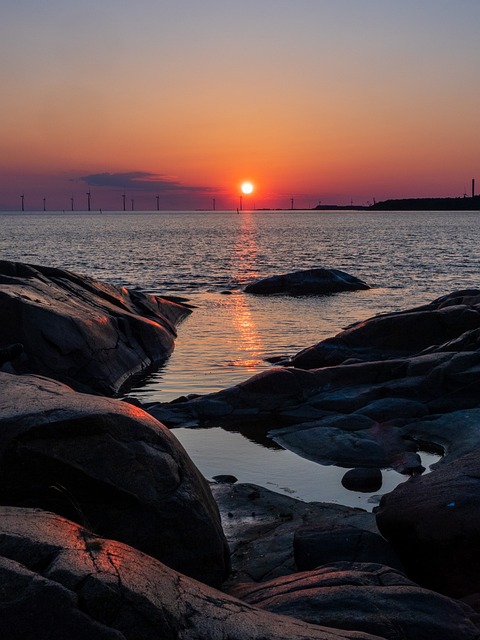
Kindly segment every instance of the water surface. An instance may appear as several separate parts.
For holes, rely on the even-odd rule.
[[[190,212],[134,213],[0,214],[0,256],[5,259],[62,267],[112,283],[155,293],[185,296],[197,309],[181,324],[175,351],[166,364],[132,395],[144,401],[168,401],[185,394],[213,392],[236,383],[270,366],[265,358],[293,353],[337,332],[352,323],[379,313],[416,306],[457,289],[480,287],[480,214],[476,212],[292,212]],[[231,432],[180,429],[175,432],[207,478],[219,473],[233,473],[243,481],[251,481],[305,499],[325,499],[368,506],[368,496],[346,492],[338,481],[346,470],[320,466],[288,452],[267,448]],[[258,277],[311,267],[340,268],[366,281],[373,289],[327,296],[291,298],[243,295],[242,285]],[[394,472],[384,472],[384,492],[400,480]]]

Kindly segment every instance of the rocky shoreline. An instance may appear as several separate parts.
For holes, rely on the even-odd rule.
[[[454,292],[421,307],[373,318],[284,360],[283,364],[222,392],[143,408],[111,397],[133,376],[163,360],[173,347],[175,325],[190,309],[182,304],[113,287],[60,270],[5,262],[0,263],[0,314],[4,347],[0,378],[0,567],[2,578],[0,636],[25,638],[162,639],[234,640],[288,638],[415,640],[471,640],[480,638],[479,558],[480,526],[480,392],[480,290]],[[375,513],[324,503],[307,503],[226,477],[211,485],[203,478],[167,426],[180,424],[258,429],[286,447],[313,460],[371,471],[384,467],[397,468],[411,478],[383,498]],[[417,452],[430,446],[444,455],[432,473],[425,476]]]

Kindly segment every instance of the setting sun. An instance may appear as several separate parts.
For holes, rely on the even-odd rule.
[[[241,189],[242,193],[246,194],[250,194],[253,192],[254,188],[253,184],[250,182],[243,182],[241,186]]]

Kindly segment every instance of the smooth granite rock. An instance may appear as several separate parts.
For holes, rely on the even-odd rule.
[[[229,571],[229,553],[216,504],[206,482],[172,433],[143,410],[125,402],[75,392],[61,383],[36,376],[18,376],[0,372],[0,504],[40,508],[55,512],[90,528],[100,535],[122,541],[158,558],[175,569],[210,584],[219,585]]]
[[[58,516],[43,511],[2,507],[0,511],[0,638],[21,640],[216,640],[374,640],[386,640],[368,633],[321,627],[288,617],[276,615],[249,605],[174,571],[158,561],[124,544],[100,538],[83,528]]]
[[[419,587],[396,570],[379,564],[339,562],[324,566],[314,571],[304,572],[259,584],[236,585],[230,590],[231,594],[251,604],[279,614],[290,615],[308,622],[346,629],[358,629],[393,640],[477,640],[480,636],[480,617],[467,605]]]
[[[173,349],[176,335],[175,325],[191,312],[186,306],[155,296],[110,285],[60,269],[0,260],[0,322],[3,343],[21,343],[24,351],[3,369],[18,373],[40,374],[61,381],[79,390],[97,391],[104,395],[115,395],[135,377],[154,368],[166,359]]]
[[[346,291],[363,290],[371,288],[365,282],[347,273],[337,269],[314,268],[295,272],[267,277],[248,284],[244,289],[246,293],[265,295],[280,294],[293,296],[298,295],[321,295]]]
[[[480,593],[480,454],[479,449],[440,467],[428,475],[410,480],[383,497],[376,514],[379,529],[397,552],[412,579],[425,586],[454,597],[460,597]]]
[[[367,361],[382,360],[415,355],[425,351],[445,350],[448,343],[452,351],[469,350],[478,350],[480,323],[480,290],[466,290],[452,293],[441,297],[428,304],[404,311],[382,314],[355,324],[335,336],[303,350],[291,358],[291,365],[304,369],[309,369],[342,364],[348,360]],[[462,337],[459,345],[454,343]],[[467,339],[469,332],[474,333]]]

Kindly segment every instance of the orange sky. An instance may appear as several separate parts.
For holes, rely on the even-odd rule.
[[[376,198],[419,196],[462,196],[476,176],[480,185],[479,78],[480,46],[476,28],[480,21],[479,0],[430,0],[395,3],[382,0],[256,0],[152,1],[87,0],[80,5],[69,0],[23,1],[6,0],[0,28],[2,99],[0,106],[0,209],[19,209],[21,193],[28,209],[41,209],[44,196],[49,209],[68,209],[74,196],[76,209],[86,208],[86,192],[90,190],[94,207],[121,208],[123,192],[136,208],[154,208],[157,193],[162,209],[210,208],[215,198],[217,209],[237,207],[241,181],[249,178],[256,186],[251,202],[257,207],[289,207],[292,196],[296,207],[314,206],[318,203],[363,204]]]

